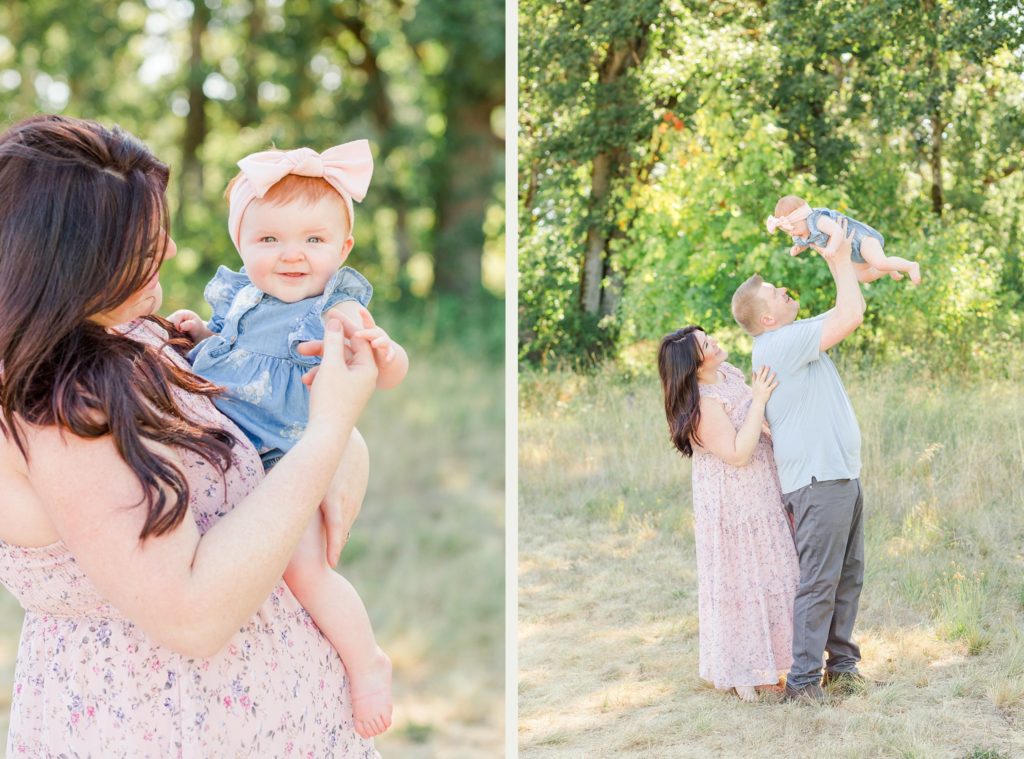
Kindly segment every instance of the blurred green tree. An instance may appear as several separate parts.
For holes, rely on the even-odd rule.
[[[434,335],[465,328],[440,301],[449,300],[487,311],[475,324],[495,344],[502,337],[503,266],[493,260],[503,254],[503,210],[504,4],[499,1],[442,3],[435,0],[306,0],[284,3],[271,0],[88,0],[72,4],[44,0],[6,3],[0,8],[0,103],[6,124],[42,110],[118,123],[144,140],[172,167],[173,232],[181,254],[165,268],[166,307],[202,307],[201,289],[220,263],[237,268],[237,256],[227,236],[223,190],[241,156],[271,146],[324,148],[353,138],[370,138],[377,162],[369,196],[357,209],[357,243],[350,262],[372,279],[380,305],[433,322]]]

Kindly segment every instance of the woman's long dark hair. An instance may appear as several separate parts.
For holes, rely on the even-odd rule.
[[[154,347],[111,332],[87,318],[120,306],[147,284],[163,256],[164,230],[169,228],[165,194],[169,171],[136,139],[116,126],[112,130],[93,122],[51,115],[28,118],[0,134],[0,432],[14,440],[25,457],[29,457],[19,424],[60,427],[86,439],[110,435],[118,451],[142,484],[147,515],[139,540],[173,530],[189,512],[189,484],[180,470],[167,458],[154,451],[152,443],[179,447],[196,453],[223,473],[230,466],[233,438],[225,431],[187,417],[172,393],[174,386],[201,395],[215,395],[216,387],[177,366]],[[147,317],[165,326],[164,319]]]
[[[664,393],[665,410],[672,442],[682,455],[689,457],[693,455],[692,443],[700,444],[697,432],[700,420],[700,396],[697,375],[703,355],[694,333],[704,330],[698,326],[688,326],[663,337],[658,356],[658,367]]]

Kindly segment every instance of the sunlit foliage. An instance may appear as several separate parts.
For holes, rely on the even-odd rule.
[[[528,362],[586,364],[691,322],[727,332],[744,348],[729,312],[730,293],[753,271],[792,289],[801,299],[803,316],[829,308],[835,293],[826,267],[813,255],[789,258],[787,238],[767,235],[763,222],[781,194],[800,193],[816,206],[834,207],[883,231],[887,253],[921,261],[926,280],[917,289],[887,279],[866,287],[868,322],[842,349],[861,361],[912,360],[938,370],[990,363],[1024,338],[1019,308],[1024,290],[1020,250],[1024,231],[1024,17],[1014,3],[937,0],[923,4],[827,2],[710,3],[680,2],[552,4],[527,0],[520,4],[520,357]],[[607,63],[625,49],[631,63],[613,72]],[[597,272],[598,298],[587,271]]]

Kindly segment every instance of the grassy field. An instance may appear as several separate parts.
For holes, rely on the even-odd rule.
[[[519,454],[519,732],[522,757],[768,757],[772,756],[1009,758],[1024,756],[1024,400],[1018,382],[944,380],[940,386],[890,373],[847,375],[847,386],[862,428],[866,519],[866,578],[855,635],[863,651],[862,672],[890,684],[827,706],[770,703],[746,704],[698,679],[695,559],[689,464],[670,447],[657,378],[529,372],[520,375]]]
[[[484,758],[502,755],[504,743],[504,439],[503,371],[500,365],[486,366],[451,345],[425,354],[410,348],[413,369],[400,388],[376,394],[360,425],[371,450],[371,481],[363,511],[342,557],[343,571],[359,590],[369,610],[379,640],[395,664],[395,723],[376,743],[383,756]],[[0,752],[2,756],[21,615],[17,602],[0,588]]]

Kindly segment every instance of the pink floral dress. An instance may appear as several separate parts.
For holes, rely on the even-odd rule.
[[[794,595],[800,578],[793,539],[784,510],[770,437],[762,432],[751,460],[743,467],[732,466],[703,448],[693,447],[692,478],[698,577],[699,627],[699,675],[719,688],[774,684],[791,663]],[[699,385],[700,395],[719,401],[737,430],[746,417],[752,401],[752,393],[739,369],[723,362],[716,385]]]
[[[109,759],[173,758],[380,757],[371,743],[355,734],[348,684],[340,658],[283,582],[279,582],[260,609],[219,654],[207,659],[188,658],[152,642],[100,595],[63,542],[35,548],[19,547],[0,541],[0,581],[18,598],[26,612],[17,657],[7,748],[8,758],[89,757]],[[241,442],[234,447],[234,463],[224,479],[200,458],[185,452],[193,516],[203,533],[256,486],[264,473],[258,455],[242,435],[205,398],[181,393],[180,398],[197,416],[230,429]],[[136,323],[126,332],[134,339],[160,345],[160,336],[149,323]]]

